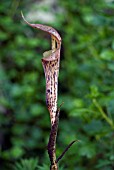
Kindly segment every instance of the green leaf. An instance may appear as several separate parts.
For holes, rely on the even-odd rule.
[[[97,166],[95,167],[98,168],[106,167],[107,165],[111,165],[111,162],[108,160],[100,160]]]
[[[86,132],[88,134],[92,135],[101,134],[103,130],[103,123],[99,120],[92,120],[90,123],[86,124],[83,128]]]
[[[38,163],[38,159],[36,158],[32,158],[28,159],[23,159],[19,162],[16,163],[13,169],[14,170],[36,170]]]
[[[14,158],[20,158],[24,153],[24,149],[23,151],[22,147],[14,146],[16,147],[13,147],[10,151],[11,156]]]
[[[114,51],[113,51],[110,49],[105,49],[107,50],[103,50],[100,55],[100,58],[104,60],[109,61],[114,60]]]
[[[80,155],[82,156],[86,156],[88,158],[93,158],[91,157],[95,156],[96,152],[95,146],[93,144],[89,143],[90,144],[86,144],[80,147],[79,152]]]
[[[100,93],[99,94],[98,87],[94,85],[93,84],[90,88],[91,92],[90,95],[93,99],[94,98],[98,97]]]

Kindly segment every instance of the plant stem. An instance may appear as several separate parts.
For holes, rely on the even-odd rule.
[[[114,125],[112,120],[106,115],[102,108],[99,104],[96,99],[93,99],[93,102],[97,109],[98,109],[102,116],[110,126],[114,129]]]
[[[60,109],[58,109],[56,113],[55,121],[51,128],[51,129],[48,145],[48,152],[51,164],[50,169],[51,170],[58,170],[58,168],[56,160],[56,142],[58,127],[59,121],[59,117]]]
[[[51,165],[50,170],[58,170],[58,166],[56,162],[54,165]]]

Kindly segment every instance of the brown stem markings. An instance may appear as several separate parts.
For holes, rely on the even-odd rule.
[[[56,115],[55,121],[51,128],[51,131],[48,144],[48,152],[51,164],[51,169],[55,170],[54,169],[56,170],[58,166],[57,167],[56,158],[56,141],[58,128],[59,120],[59,116],[60,110],[57,110]]]
[[[51,120],[51,125],[53,125],[55,120],[55,118],[57,107],[58,89],[58,80],[59,72],[60,54],[61,42],[61,38],[57,31],[53,28],[52,27],[40,24],[31,24],[27,21],[25,19],[22,13],[22,16],[25,22],[30,26],[34,28],[36,28],[46,32],[50,34],[51,35],[52,45],[52,49],[43,53],[42,63],[44,70],[46,82],[46,101],[47,107],[49,111]]]

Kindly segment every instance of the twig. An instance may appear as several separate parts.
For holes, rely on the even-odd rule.
[[[63,159],[62,158],[69,149],[75,142],[79,142],[79,140],[75,140],[73,141],[67,146],[63,152],[58,158],[56,161],[58,164],[59,160]]]

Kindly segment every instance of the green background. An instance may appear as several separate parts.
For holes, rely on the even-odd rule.
[[[62,38],[61,61],[60,65],[59,86],[59,94],[58,106],[64,101],[64,104],[61,109],[59,129],[57,141],[57,156],[59,156],[68,144],[75,139],[81,140],[72,146],[60,163],[60,169],[73,170],[114,170],[114,0],[100,0],[57,0],[53,6],[41,7],[46,12],[55,12],[55,20],[50,23],[40,22],[40,23],[49,25],[55,28],[60,34]],[[38,169],[45,170],[49,170],[49,160],[47,152],[47,146],[50,130],[50,117],[45,102],[45,80],[41,60],[43,52],[50,49],[50,36],[41,31],[31,28],[23,22],[20,12],[22,10],[25,16],[29,11],[33,10],[34,12],[39,10],[34,4],[37,2],[39,6],[40,1],[31,1],[1,0],[0,7],[0,88],[0,170],[34,170]],[[61,11],[57,12],[60,7]]]

